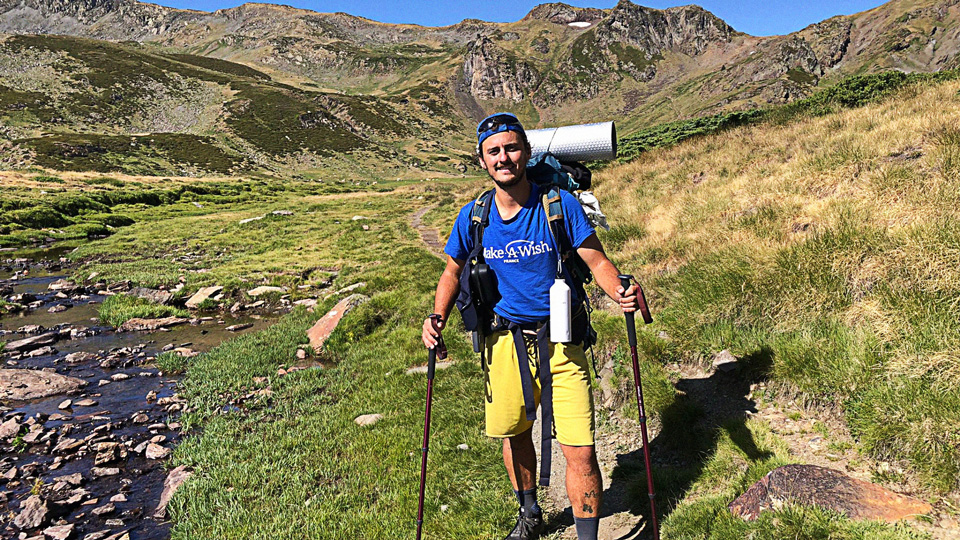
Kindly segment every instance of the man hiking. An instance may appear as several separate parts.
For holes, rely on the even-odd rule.
[[[603,486],[594,445],[595,420],[588,362],[583,348],[586,320],[581,294],[573,288],[573,342],[549,343],[544,328],[550,314],[549,290],[557,277],[561,251],[552,233],[541,198],[541,187],[527,179],[526,169],[532,153],[523,126],[513,114],[501,113],[485,118],[477,127],[479,162],[496,184],[482,237],[483,257],[496,279],[499,296],[480,348],[486,385],[485,414],[487,436],[502,439],[503,460],[520,506],[516,525],[506,538],[519,540],[537,538],[542,525],[542,514],[537,502],[535,477],[536,457],[531,433],[536,404],[540,404],[545,426],[550,419],[548,411],[551,406],[554,432],[566,459],[566,489],[573,511],[579,540],[597,540]],[[621,287],[617,268],[609,261],[577,198],[561,190],[562,220],[569,243],[587,265],[601,288],[628,313],[637,310],[637,286],[625,290]],[[460,291],[460,276],[474,245],[470,227],[474,201],[460,211],[444,251],[449,256],[436,290],[434,314],[423,322],[422,340],[429,349],[436,346]],[[562,275],[570,277],[565,267]]]

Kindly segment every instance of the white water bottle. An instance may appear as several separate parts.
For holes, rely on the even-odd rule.
[[[563,279],[556,279],[549,291],[550,301],[550,341],[557,343],[566,343],[572,341],[571,289]]]

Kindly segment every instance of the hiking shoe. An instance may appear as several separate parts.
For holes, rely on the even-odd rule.
[[[527,514],[521,506],[518,515],[517,524],[504,540],[533,540],[539,538],[539,533],[542,526],[542,512],[531,513]]]

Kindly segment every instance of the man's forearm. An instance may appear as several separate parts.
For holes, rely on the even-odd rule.
[[[438,282],[435,299],[434,312],[442,316],[444,321],[447,321],[452,310],[459,292],[459,276],[455,274],[448,269],[445,269]]]
[[[619,271],[611,261],[604,256],[597,264],[596,267],[591,269],[597,283],[612,300],[619,301],[620,297],[616,290],[622,285],[618,277]]]

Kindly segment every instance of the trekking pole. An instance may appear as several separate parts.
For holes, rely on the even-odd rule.
[[[638,407],[644,455],[653,529],[654,540],[659,540],[659,533],[655,503],[655,496],[646,422],[646,418],[642,391],[638,357],[634,312],[625,312],[629,344],[631,349],[632,362]],[[641,288],[637,285],[637,291],[638,307],[645,323],[650,324],[652,319]],[[625,292],[629,289],[631,282],[635,278],[631,275],[617,275]]]
[[[429,436],[434,375],[438,353],[443,360],[446,356],[446,350],[441,338],[436,346],[428,349],[427,387],[424,430],[422,446],[421,475],[420,473],[419,496],[416,539],[421,540],[423,518],[427,460],[429,445]],[[440,318],[439,315],[430,315],[435,329]]]

